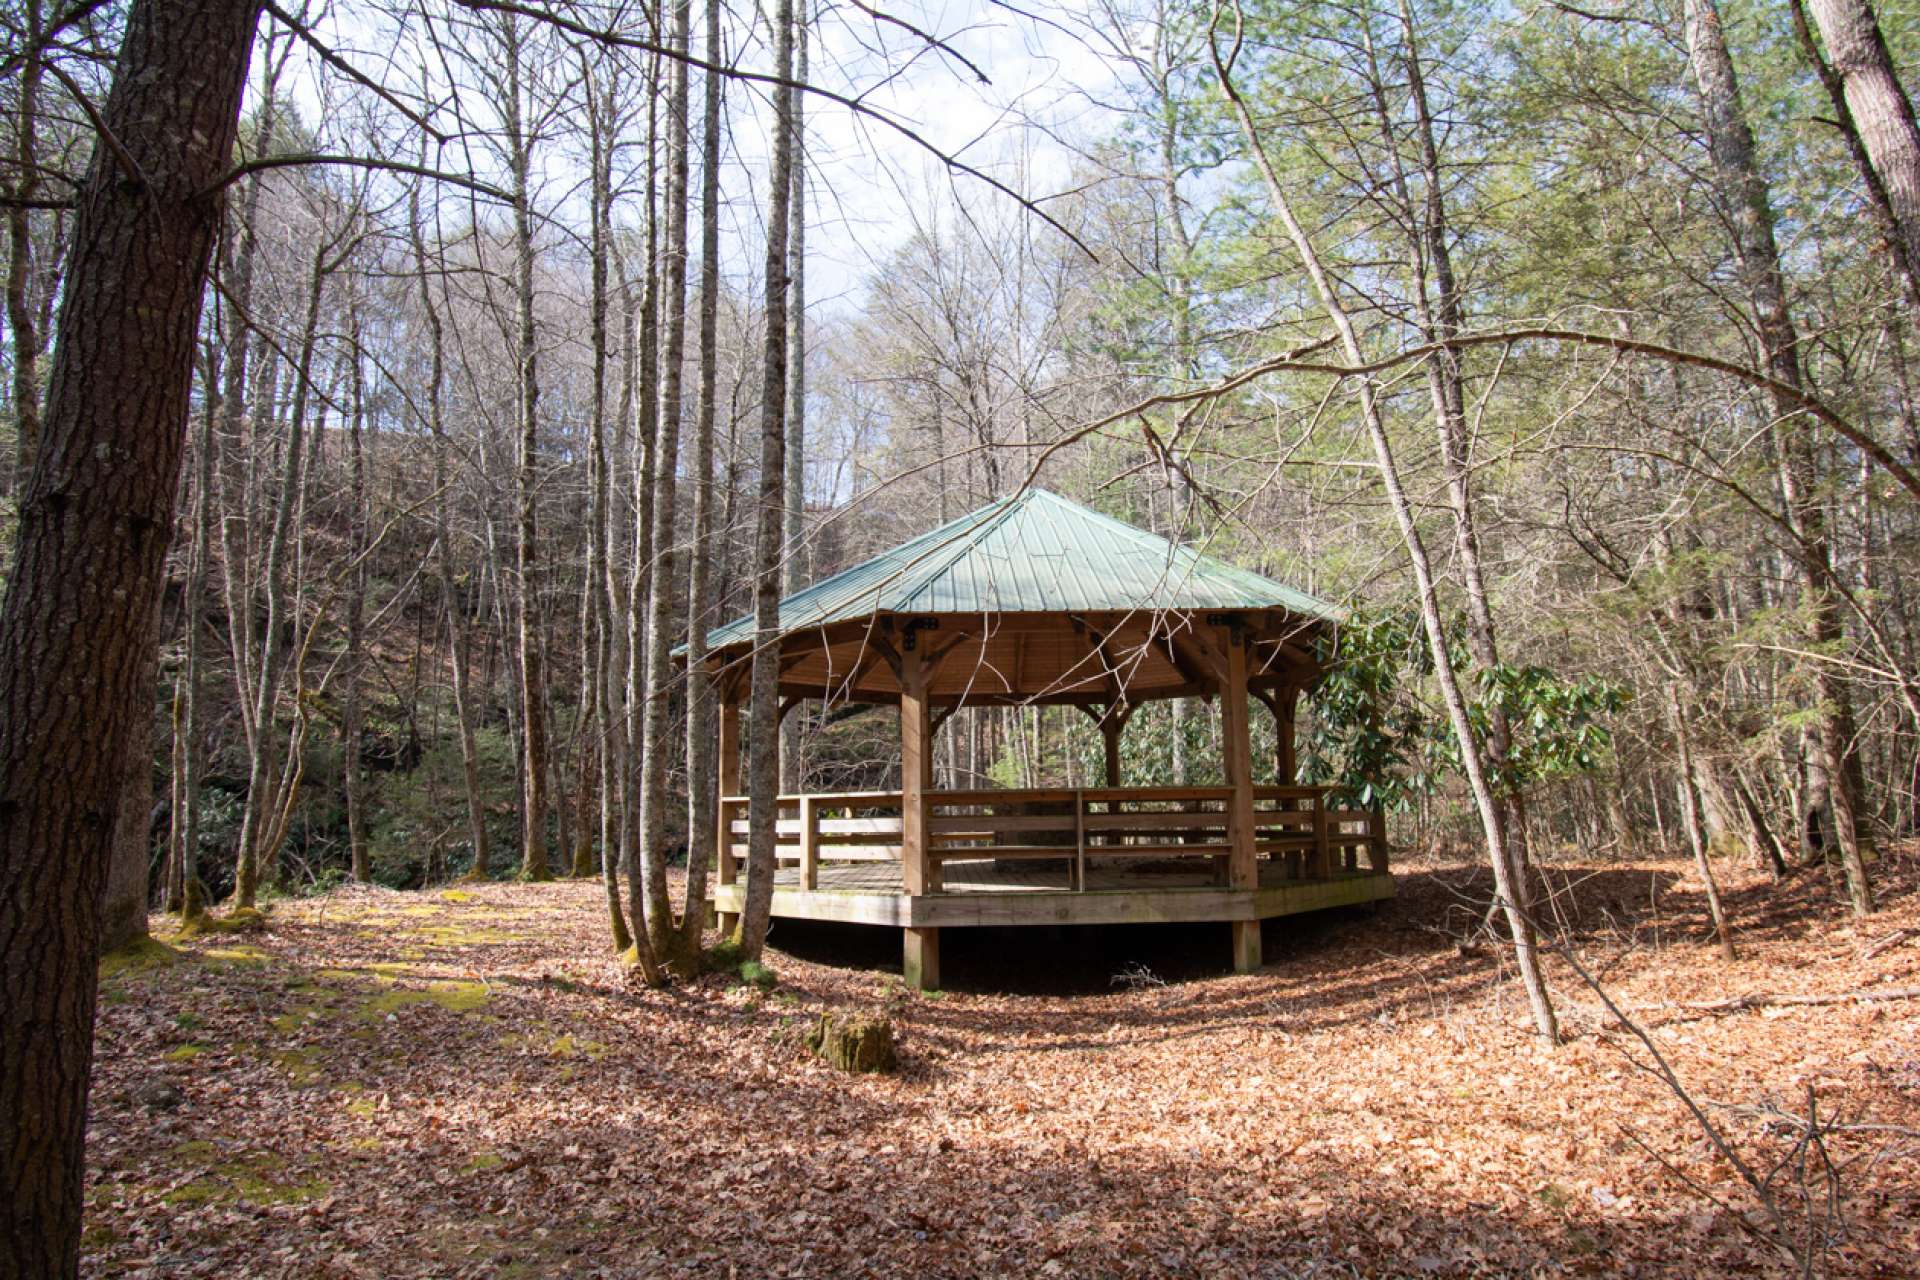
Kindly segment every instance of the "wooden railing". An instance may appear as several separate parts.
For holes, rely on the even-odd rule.
[[[821,863],[902,861],[901,827],[902,797],[900,792],[856,791],[779,796],[776,826],[776,857],[781,863],[799,864],[802,888],[816,888]],[[721,843],[718,870],[719,884],[733,883],[747,851],[747,797],[737,796],[720,800]]]
[[[1225,787],[1028,789],[927,792],[928,891],[941,892],[941,864],[958,860],[1069,861],[1073,888],[1083,891],[1090,860],[1209,860],[1223,884],[1232,849],[1230,819],[1233,791]],[[1310,880],[1363,870],[1384,875],[1388,869],[1387,843],[1378,814],[1365,810],[1328,808],[1322,787],[1266,787],[1253,789],[1253,842],[1256,855],[1283,866],[1283,879]],[[904,859],[900,792],[845,792],[779,797],[775,856],[784,864],[798,864],[802,888],[817,888],[821,864]],[[732,883],[745,856],[748,828],[745,797],[722,799],[719,883]]]

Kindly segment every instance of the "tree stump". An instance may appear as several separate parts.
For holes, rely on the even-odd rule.
[[[805,1042],[808,1048],[833,1066],[852,1073],[892,1072],[897,1064],[892,1024],[886,1017],[861,1014],[841,1015],[824,1013],[814,1028],[808,1032]]]

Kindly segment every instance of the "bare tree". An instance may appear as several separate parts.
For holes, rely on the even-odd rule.
[[[1372,375],[1357,379],[1356,399],[1384,487],[1415,576],[1421,618],[1443,700],[1483,828],[1498,892],[1512,935],[1516,960],[1539,1033],[1549,1041],[1558,1041],[1558,1024],[1540,967],[1534,932],[1518,893],[1520,870],[1511,864],[1503,811],[1490,781],[1466,699],[1453,669],[1451,647],[1440,611],[1432,565],[1399,474]],[[1223,54],[1217,39],[1222,12],[1216,9],[1212,54],[1217,80],[1265,183],[1266,191],[1332,323],[1349,363],[1359,367],[1368,363],[1355,326],[1306,229],[1296,217],[1284,187],[1267,154],[1258,126],[1231,76],[1240,45]],[[1242,15],[1233,9],[1237,29]]]
[[[691,562],[689,580],[686,702],[689,820],[689,851],[682,949],[689,952],[697,946],[704,921],[707,873],[716,843],[714,799],[718,784],[712,680],[706,668],[707,632],[718,621],[713,586],[715,527],[714,474],[719,355],[718,320],[720,288],[719,239],[721,128],[724,78],[720,72],[722,0],[707,0],[704,53],[714,68],[704,72],[701,180],[701,222],[698,379],[694,460],[691,474],[694,502]]]
[[[617,778],[626,768],[625,754],[614,745],[624,726],[624,710],[616,705],[614,679],[624,627],[615,628],[610,600],[613,582],[608,558],[618,527],[611,509],[610,457],[608,440],[609,270],[612,245],[613,161],[620,121],[616,66],[611,58],[604,82],[592,61],[583,58],[581,82],[586,97],[589,150],[590,287],[589,306],[592,394],[589,442],[588,545],[583,640],[587,645],[594,745],[599,764],[601,870],[607,894],[610,930],[616,951],[624,952],[632,945],[619,890],[618,854],[627,843],[618,817],[619,789]]]
[[[647,684],[642,743],[641,846],[645,880],[644,902],[634,904],[637,930],[642,918],[654,955],[662,961],[675,960],[679,937],[668,891],[666,846],[666,771],[668,745],[678,736],[669,730],[669,702],[676,680],[669,657],[675,627],[680,539],[676,524],[679,459],[685,358],[690,156],[690,74],[684,56],[671,60],[667,98],[667,173],[664,195],[661,346],[658,413],[654,449],[653,546],[655,557],[648,617]],[[690,46],[691,0],[674,0],[670,46],[682,54]]]
[[[768,190],[764,288],[765,292],[758,494],[753,572],[755,644],[751,663],[748,724],[749,838],[745,898],[737,934],[744,954],[752,960],[759,957],[770,925],[774,874],[779,762],[778,728],[781,573],[784,510],[790,190],[793,141],[793,93],[788,84],[792,71],[794,14],[792,0],[779,0],[772,18],[777,82],[773,90],[773,141]]]
[[[1781,488],[1788,522],[1796,540],[1813,645],[1831,648],[1843,640],[1824,506],[1817,492],[1808,423],[1790,394],[1803,386],[1798,335],[1789,310],[1774,233],[1774,219],[1766,186],[1754,161],[1752,135],[1741,104],[1736,75],[1713,0],[1687,0],[1686,36],[1708,126],[1709,146],[1744,285],[1755,309],[1755,324],[1767,368],[1781,389],[1772,396]],[[1873,842],[1864,825],[1864,786],[1854,745],[1855,731],[1849,690],[1828,662],[1813,664],[1821,720],[1818,736],[1834,824],[1856,915],[1873,911],[1873,897],[1864,862]]]
[[[805,278],[807,165],[805,142],[805,93],[792,93],[793,150],[788,228],[789,284],[787,358],[785,489],[786,510],[783,530],[786,592],[792,593],[807,585],[802,549],[805,530],[807,335]],[[802,722],[799,708],[792,709],[782,725],[781,789],[796,792],[802,787]],[[805,0],[797,0],[794,79],[803,86],[808,80],[808,16]]]
[[[538,124],[531,116],[524,69],[532,63],[527,27],[517,15],[501,14],[497,20],[500,60],[502,128],[512,196],[517,398],[515,565],[518,580],[515,607],[522,743],[522,876],[533,881],[550,878],[546,836],[549,714],[544,644],[540,623],[543,571],[540,566],[539,507],[541,442],[539,344],[534,305],[536,252],[532,198],[532,171]]]

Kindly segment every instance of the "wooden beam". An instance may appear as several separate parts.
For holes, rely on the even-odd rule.
[[[1313,799],[1313,843],[1309,873],[1312,878],[1325,879],[1331,876],[1330,842],[1327,812],[1324,795],[1316,795]]]
[[[866,643],[884,658],[894,672],[897,678],[901,676],[903,669],[903,657],[886,635],[875,633],[868,638]]]
[[[724,697],[719,707],[717,793],[714,798],[717,842],[715,858],[716,878],[719,885],[732,885],[736,878],[736,868],[732,850],[732,813],[724,799],[739,795],[741,786],[740,744],[741,706],[736,698]],[[730,936],[738,923],[739,914],[721,909],[716,923],[723,936]]]
[[[903,877],[906,894],[913,896],[938,891],[938,866],[928,856],[927,831],[927,793],[931,787],[931,725],[927,692],[927,674],[920,652],[911,650],[902,655],[900,708]]]
[[[1233,793],[1229,806],[1229,839],[1232,849],[1227,866],[1230,886],[1247,890],[1257,886],[1257,861],[1253,808],[1253,789],[1247,705],[1247,645],[1237,628],[1223,637],[1227,674],[1221,696],[1221,720],[1225,777]]]
[[[842,681],[835,682],[830,667],[828,674],[828,690],[825,696],[829,702],[841,697],[850,696],[853,690],[875,665],[881,661],[883,656],[877,646],[867,645],[861,649],[853,667]]]
[[[972,631],[961,630],[936,649],[931,650],[927,656],[926,665],[930,672],[938,667],[951,652],[964,642],[972,639]]]
[[[1299,688],[1289,685],[1280,688],[1264,698],[1275,720],[1276,741],[1275,764],[1275,785],[1284,786],[1297,785],[1298,771],[1296,733],[1296,712]]]
[[[801,867],[801,888],[812,891],[818,887],[819,850],[820,829],[818,811],[813,796],[803,794],[799,801],[799,836]]]
[[[1073,887],[1076,891],[1084,892],[1086,885],[1086,801],[1084,792],[1076,792],[1074,804],[1076,853],[1075,857]]]
[[[1206,663],[1194,655],[1183,642],[1170,631],[1165,631],[1158,636],[1161,647],[1170,664],[1192,685],[1203,688],[1209,688],[1218,685],[1218,677],[1208,671]]]
[[[1185,631],[1174,635],[1176,643],[1184,644],[1202,656],[1204,666],[1214,672],[1217,681],[1224,685],[1229,677],[1228,669],[1230,641],[1244,637],[1244,631],[1236,625],[1222,633],[1210,625],[1196,623]]]

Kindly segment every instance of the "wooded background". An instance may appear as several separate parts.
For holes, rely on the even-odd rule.
[[[353,877],[407,887],[463,874],[595,872],[638,850],[628,911],[658,912],[641,883],[685,851],[713,776],[710,694],[668,652],[785,590],[1034,481],[1354,609],[1348,650],[1302,722],[1306,777],[1389,800],[1398,842],[1440,851],[1485,839],[1475,796],[1498,805],[1523,856],[1697,848],[1777,867],[1829,851],[1848,855],[1865,906],[1873,839],[1912,829],[1920,796],[1920,698],[1912,585],[1920,430],[1912,394],[1920,155],[1907,93],[1916,12],[1904,3],[1574,5],[1105,3],[1036,17],[1111,73],[1079,123],[1040,108],[959,156],[930,145],[888,199],[906,232],[830,298],[808,298],[808,230],[868,215],[873,198],[808,145],[808,114],[842,112],[889,67],[932,65],[923,115],[978,74],[965,38],[855,8],[543,3],[272,5],[260,28],[196,354],[188,448],[160,609],[161,646],[118,825],[129,893],[144,872],[176,908],[193,880],[237,904]],[[0,444],[15,495],[30,477],[78,190],[125,15],[12,0],[5,99],[7,403]],[[966,710],[938,738],[941,786],[1071,784],[1098,775],[1099,735],[1067,708]],[[812,707],[789,719],[783,784],[841,789],[893,781],[889,718]],[[1128,782],[1214,782],[1213,713],[1178,703],[1145,707],[1125,737]],[[1057,192],[1036,186],[1032,148],[1072,158]]]

